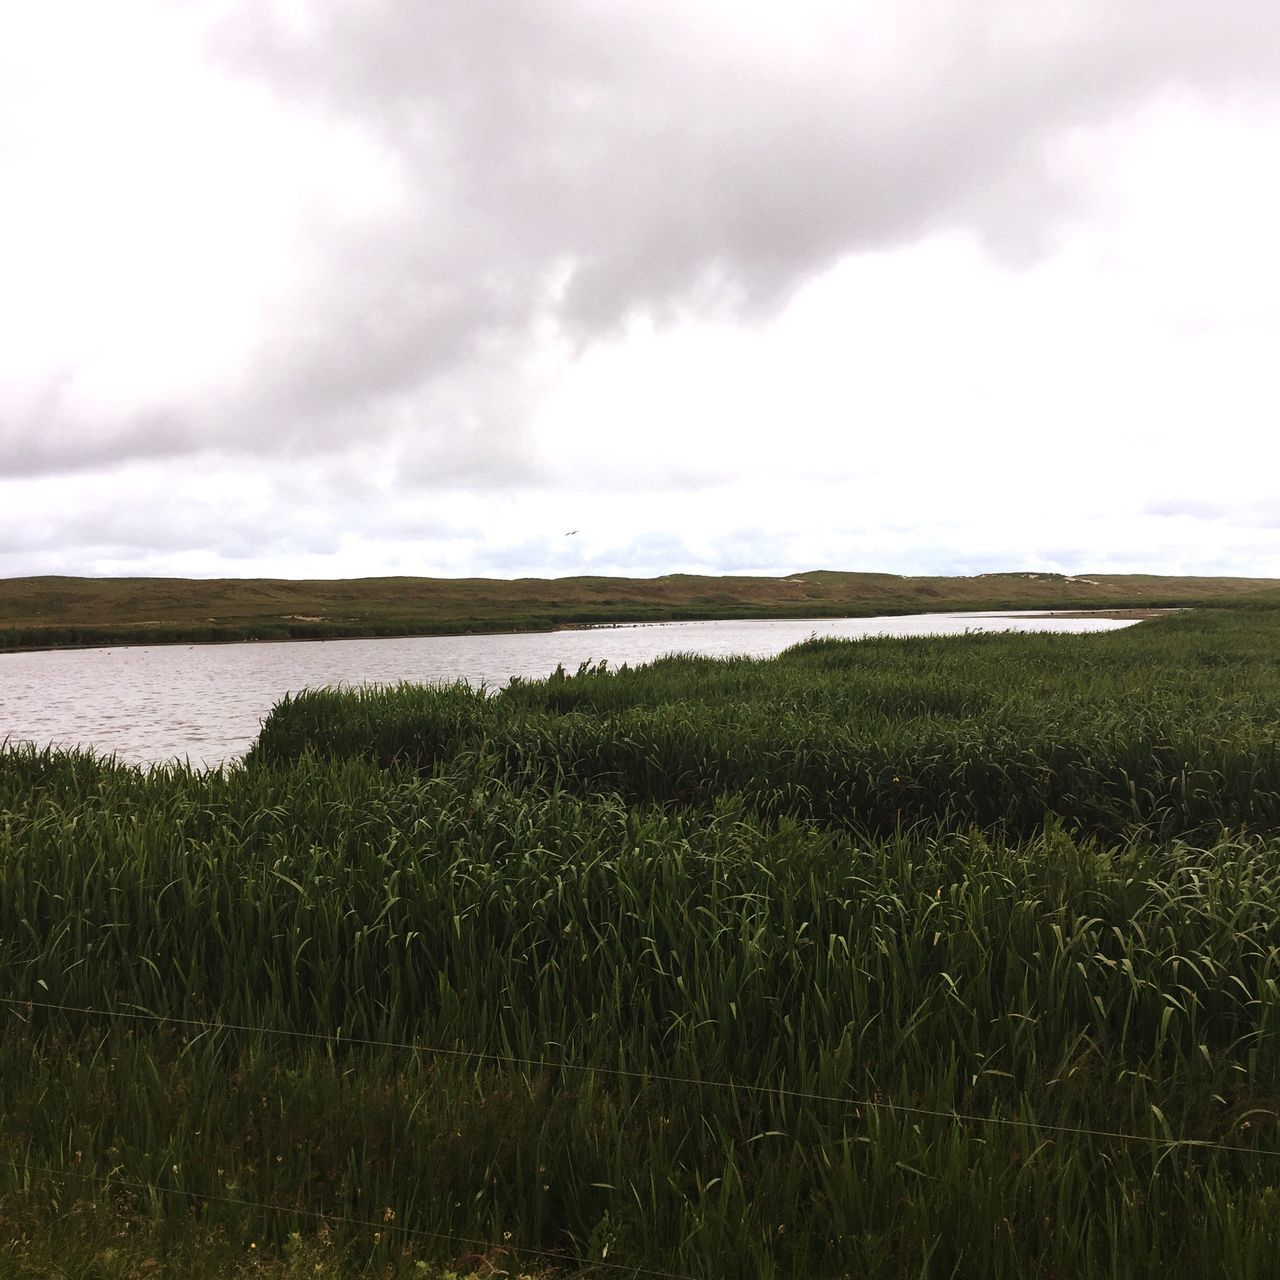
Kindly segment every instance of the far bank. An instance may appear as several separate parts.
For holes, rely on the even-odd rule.
[[[402,577],[331,580],[33,577],[0,580],[0,650],[64,648],[146,644],[302,640],[526,632],[652,622],[818,617],[862,617],[928,612],[972,612],[1031,609],[1075,612],[1280,603],[1280,579],[1087,574],[997,573],[966,577],[919,577],[824,570],[778,577],[668,575],[652,578],[458,579]]]

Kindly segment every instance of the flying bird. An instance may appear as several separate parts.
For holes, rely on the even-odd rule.
[[[577,534],[580,530],[575,529],[566,532],[565,536],[573,536]]]

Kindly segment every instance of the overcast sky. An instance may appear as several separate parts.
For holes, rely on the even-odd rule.
[[[305,577],[862,570],[951,574],[1009,570],[1280,574],[1280,23],[1272,0],[482,0],[43,0],[0,6],[0,575],[47,573]]]

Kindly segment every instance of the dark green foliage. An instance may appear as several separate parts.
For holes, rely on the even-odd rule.
[[[222,772],[139,771],[79,755],[18,749],[0,755],[0,974],[16,1006],[0,1007],[0,1160],[63,1171],[66,1179],[0,1169],[0,1208],[17,1274],[75,1222],[116,1238],[122,1277],[146,1247],[184,1276],[297,1264],[296,1274],[414,1274],[418,1262],[573,1270],[594,1260],[698,1276],[1271,1277],[1280,1236],[1280,873],[1274,744],[1280,716],[1275,614],[1180,618],[1105,637],[993,637],[803,645],[771,663],[674,659],[618,674],[594,669],[489,695],[459,687],[304,695],[278,708],[247,765]],[[169,1024],[56,1011],[45,1003],[188,1019]],[[227,1202],[235,1199],[301,1210],[286,1215]],[[182,1187],[187,1196],[138,1190],[145,1182]]]
[[[1014,835],[1032,835],[1052,815],[1072,831],[1119,839],[1131,830],[1208,839],[1227,829],[1276,830],[1280,820],[1280,775],[1276,756],[1280,719],[1280,661],[1272,647],[1278,614],[1247,611],[1181,616],[1107,636],[981,635],[912,640],[810,641],[771,661],[678,657],[614,674],[601,668],[510,687],[491,700],[457,689],[437,694],[413,688],[307,694],[279,705],[264,727],[256,757],[282,763],[309,751],[339,758],[355,756],[428,768],[459,753],[484,751],[504,777],[560,784],[587,796],[608,789],[630,802],[706,806],[733,794],[764,819],[788,816],[880,835],[917,821],[950,828],[975,824]]]

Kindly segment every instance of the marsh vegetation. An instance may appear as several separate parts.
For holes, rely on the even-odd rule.
[[[245,764],[222,771],[139,770],[81,754],[11,748],[0,759],[0,954],[6,997],[0,1052],[0,1212],[8,1266],[30,1275],[132,1276],[159,1258],[176,1275],[407,1275],[459,1271],[702,1276],[1272,1276],[1280,1242],[1280,614],[1266,609],[1180,615],[1105,636],[988,636],[805,643],[770,661],[671,658],[637,670],[584,669],[486,694],[466,687],[306,693],[277,706]]]
[[[1098,575],[1073,578],[1051,573],[997,573],[968,577],[905,577],[891,574],[819,571],[782,577],[667,575],[655,578],[577,577],[508,580],[395,577],[319,581],[256,579],[73,578],[56,576],[0,580],[0,650],[111,645],[441,635],[540,630],[617,623],[716,619],[848,617],[964,610],[1159,607],[1280,600],[1280,581],[1259,578]]]

